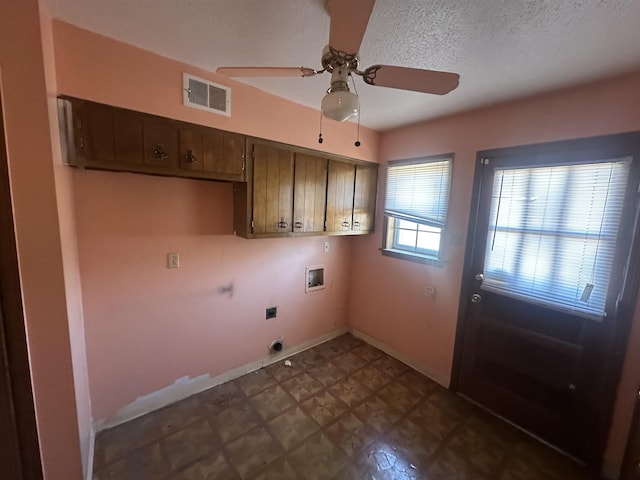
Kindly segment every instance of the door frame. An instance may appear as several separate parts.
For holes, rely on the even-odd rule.
[[[593,152],[604,151],[608,157],[615,158],[617,147],[621,156],[631,155],[635,158],[631,168],[639,168],[640,162],[640,132],[625,133],[542,143],[477,151],[469,220],[458,312],[450,389],[458,392],[462,358],[466,317],[473,283],[468,280],[473,273],[472,268],[473,255],[475,248],[475,234],[477,225],[481,192],[482,172],[478,167],[484,159],[508,156],[532,156],[552,153],[573,152],[577,150],[587,150]],[[638,292],[640,288],[640,269],[631,269],[627,273],[624,291],[618,305],[617,320],[609,346],[610,353],[604,375],[605,380],[600,393],[600,403],[601,411],[605,412],[597,426],[597,453],[594,458],[589,458],[589,465],[596,470],[601,468],[602,456],[611,424],[614,403],[625,355]],[[640,265],[640,229],[637,222],[632,234],[629,265]]]
[[[11,198],[2,98],[0,98],[0,233],[0,303],[0,407],[10,414],[5,417],[10,430],[9,435],[0,437],[0,464],[7,463],[10,469],[8,480],[42,480],[43,476],[36,421],[25,325]]]

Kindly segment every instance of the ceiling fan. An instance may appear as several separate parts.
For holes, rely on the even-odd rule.
[[[355,74],[362,77],[366,84],[440,95],[447,94],[458,86],[460,76],[454,73],[386,65],[373,65],[360,71],[358,52],[376,0],[327,0],[327,9],[330,16],[330,27],[329,44],[324,48],[321,59],[322,69],[318,70],[307,67],[218,67],[216,72],[231,77],[278,77],[297,76],[308,77],[327,72],[331,73],[330,87],[322,101],[321,109],[324,116],[337,121],[344,121],[359,115],[359,103],[357,95],[349,90],[348,80]]]

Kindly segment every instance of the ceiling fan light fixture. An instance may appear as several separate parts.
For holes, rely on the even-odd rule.
[[[359,114],[359,100],[357,95],[349,91],[340,90],[338,91],[331,91],[326,94],[321,102],[322,114],[326,117],[339,122],[345,121],[355,117]]]

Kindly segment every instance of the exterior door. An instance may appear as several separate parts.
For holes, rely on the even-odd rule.
[[[594,467],[599,466],[610,421],[612,403],[638,287],[637,274],[627,266],[638,265],[634,237],[640,156],[640,134],[621,135],[483,152],[479,154],[474,193],[474,205],[463,282],[456,362],[458,391]]]
[[[30,376],[26,337],[13,223],[3,119],[2,102],[0,97],[0,477],[4,480],[42,480],[42,475]]]

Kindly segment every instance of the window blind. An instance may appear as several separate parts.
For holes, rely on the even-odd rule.
[[[485,259],[483,288],[599,318],[605,315],[605,306],[628,175],[630,159],[613,159],[601,163],[501,170],[495,171]]]
[[[444,227],[446,220],[448,207],[452,162],[450,158],[417,163],[390,164],[387,170],[387,175],[385,205],[385,214],[398,218],[422,222],[433,226]]]

